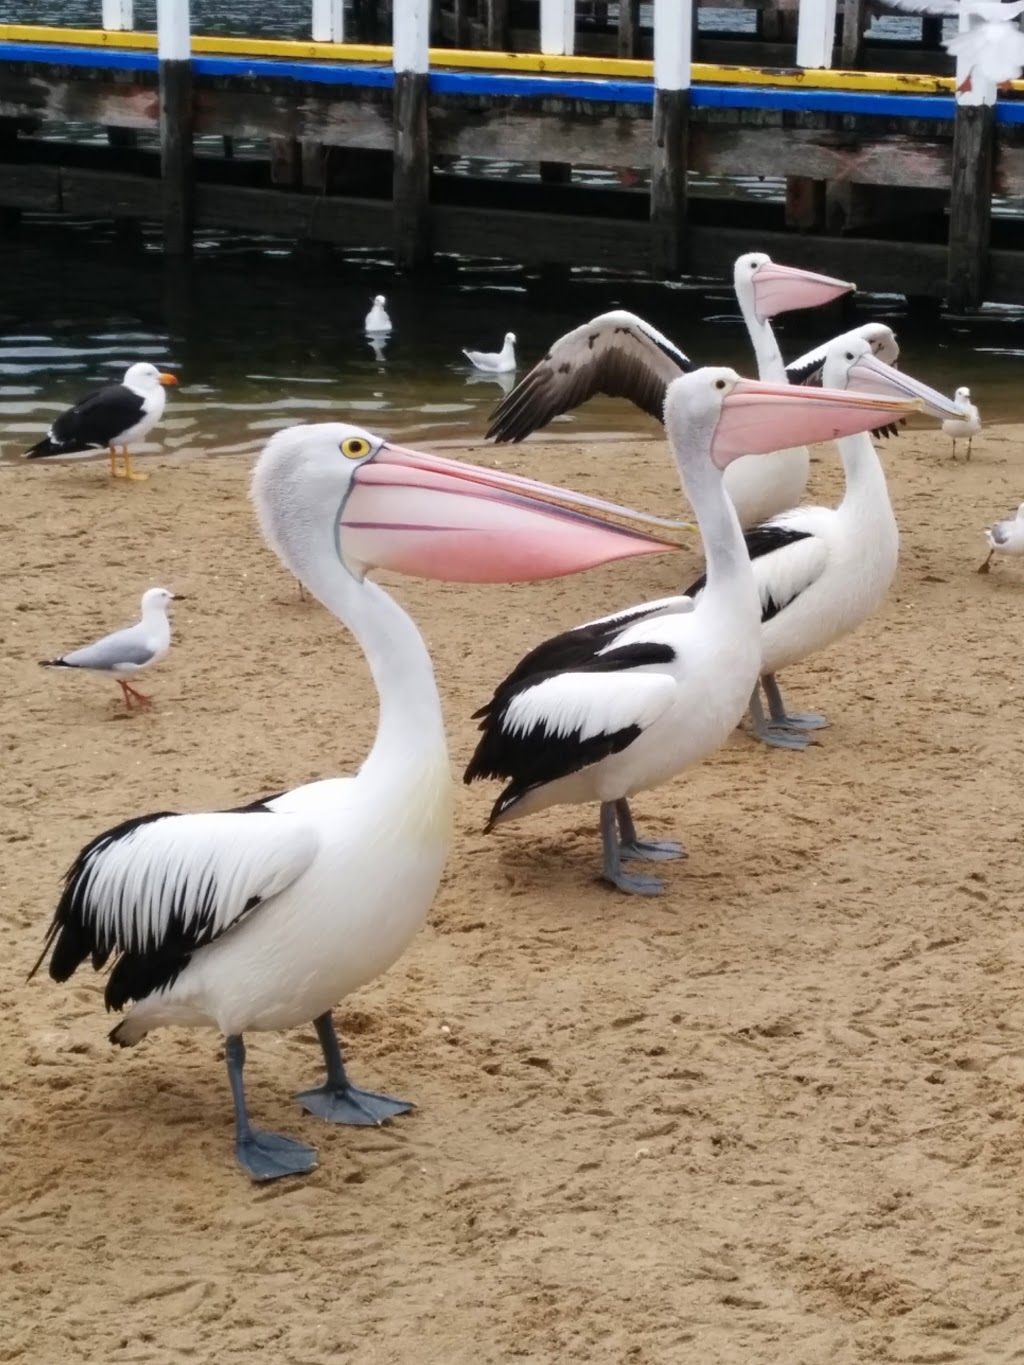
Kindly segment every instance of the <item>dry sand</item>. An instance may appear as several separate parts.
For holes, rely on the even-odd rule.
[[[91,834],[146,809],[218,807],[358,765],[374,732],[376,699],[353,643],[318,605],[298,603],[294,585],[260,541],[247,502],[244,460],[148,459],[148,484],[111,484],[102,464],[0,468],[3,591],[4,923],[0,1024],[0,1360],[262,1362],[455,1365],[511,1361],[661,1363],[1006,1362],[1024,1360],[1024,948],[1021,841],[1024,561],[978,576],[983,525],[1024,496],[1020,428],[986,432],[969,464],[953,464],[940,436],[915,432],[885,450],[905,548],[888,607],[862,631],[783,680],[794,707],[822,707],[835,723],[806,755],[763,750],[741,734],[700,769],[634,804],[642,831],[683,835],[691,851],[662,900],[626,898],[598,887],[595,810],[563,808],[484,838],[479,831],[496,788],[460,789],[456,848],[428,926],[393,972],[337,1012],[356,1080],[418,1101],[418,1112],[379,1132],[328,1127],[300,1114],[288,1097],[320,1074],[313,1030],[249,1038],[249,1097],[257,1121],[316,1143],[322,1165],[311,1178],[254,1189],[233,1165],[229,1092],[215,1035],[160,1032],[129,1053],[110,1048],[98,977],[26,982],[66,864]],[[581,618],[678,589],[697,558],[635,561],[553,584],[476,590],[395,581],[434,651],[457,771],[472,752],[471,712],[528,644]],[[39,671],[35,663],[129,619],[143,587],[160,581],[183,593],[172,657],[145,679],[153,710],[126,720],[113,682]],[[517,468],[654,509],[679,505],[660,443],[532,446],[499,457]],[[815,463],[814,495],[834,499],[838,475],[827,453]]]

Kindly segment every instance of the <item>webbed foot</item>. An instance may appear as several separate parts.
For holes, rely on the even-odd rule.
[[[307,1174],[317,1167],[317,1155],[315,1149],[306,1144],[279,1134],[267,1131],[251,1129],[243,1136],[236,1138],[236,1157],[239,1165],[254,1182],[262,1183],[288,1176]]]
[[[374,1092],[365,1091],[346,1083],[342,1085],[325,1084],[320,1087],[297,1093],[293,1098],[309,1113],[328,1122],[357,1126],[378,1126],[395,1116],[409,1112],[414,1108],[412,1103]]]

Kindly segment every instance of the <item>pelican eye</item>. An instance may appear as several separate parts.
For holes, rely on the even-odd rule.
[[[715,382],[715,388],[719,390],[724,390],[727,386],[725,379],[720,379]]]
[[[359,459],[369,454],[371,447],[370,442],[362,437],[348,437],[343,440],[340,445],[341,452],[349,459]]]
[[[853,353],[847,351],[845,358],[851,361],[855,358],[854,357]]]

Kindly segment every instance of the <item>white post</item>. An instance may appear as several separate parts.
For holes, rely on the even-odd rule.
[[[799,4],[796,55],[797,66],[804,68],[831,68],[836,25],[837,0],[800,0]]]
[[[102,0],[102,29],[110,31],[128,31],[134,28],[133,0]]]
[[[344,42],[344,0],[312,0],[312,38],[313,42],[338,43]]]
[[[191,56],[190,25],[190,13],[189,0],[157,0],[158,56],[160,61],[189,61]]]
[[[977,65],[972,68],[967,58],[961,53],[957,53],[955,77],[957,103],[964,105],[995,105],[998,95],[997,85],[986,77],[981,66]],[[970,29],[971,0],[961,0],[958,11],[958,33],[962,34]],[[970,77],[969,88],[964,90],[960,88]]]
[[[654,0],[654,79],[657,90],[681,91],[689,89],[691,84],[693,9],[692,0]]]
[[[545,55],[572,55],[574,50],[575,22],[575,0],[540,0],[540,52]]]
[[[426,73],[429,69],[430,0],[395,0],[393,18],[393,67],[396,72]]]

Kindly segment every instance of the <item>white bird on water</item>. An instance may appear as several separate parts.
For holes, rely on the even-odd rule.
[[[760,679],[770,711],[766,721],[756,684],[749,703],[754,736],[774,747],[801,749],[809,745],[809,732],[829,724],[823,715],[788,713],[776,680],[776,673],[818,651],[860,626],[883,604],[897,568],[899,536],[882,466],[869,434],[861,431],[836,441],[847,484],[839,507],[800,506],[746,531],[745,538],[760,601],[762,650]],[[939,420],[956,409],[951,401],[928,386],[879,360],[868,339],[853,331],[832,341],[826,349],[822,382],[831,389],[878,393],[917,405]],[[703,576],[687,588],[687,595],[700,599],[706,586]]]
[[[392,323],[385,307],[386,300],[384,295],[377,294],[372,301],[372,306],[365,318],[364,327],[365,332],[370,335],[382,335],[390,333],[392,329]]]
[[[464,349],[463,353],[478,370],[492,374],[508,374],[516,369],[515,347],[517,338],[513,332],[507,332],[504,337],[502,350],[492,353],[475,351]]]
[[[679,377],[668,386],[664,425],[684,489],[696,513],[707,556],[707,586],[695,606],[686,598],[665,599],[585,625],[542,643],[523,659],[476,714],[483,733],[463,779],[500,778],[508,782],[492,809],[487,829],[556,804],[599,802],[603,855],[602,878],[622,891],[651,895],[664,889],[657,879],[624,871],[623,860],[680,857],[681,845],[637,840],[628,799],[638,792],[660,786],[722,745],[743,716],[761,669],[761,609],[754,574],[734,508],[724,491],[723,473],[733,461],[759,451],[766,455],[796,439],[815,441],[864,430],[914,410],[914,404],[857,393],[746,381],[728,368],[707,368]]]
[[[256,465],[252,491],[263,535],[288,568],[357,637],[378,692],[379,722],[372,750],[354,777],[317,781],[228,810],[189,814],[160,811],[135,816],[91,839],[69,869],[35,972],[50,951],[49,975],[64,982],[87,960],[99,971],[114,957],[104,991],[108,1010],[134,1005],[109,1036],[127,1047],[162,1025],[220,1029],[235,1108],[235,1151],[241,1167],[257,1182],[307,1172],[317,1164],[312,1146],[250,1126],[243,1085],[245,1031],[289,1029],[312,1020],[324,1053],[326,1082],[297,1096],[304,1109],[330,1122],[370,1125],[407,1111],[409,1103],[356,1088],[347,1077],[330,1010],[340,999],[388,969],[403,952],[426,916],[446,862],[451,838],[453,793],[442,711],[429,655],[415,624],[394,599],[365,576],[372,566],[458,582],[502,582],[551,577],[621,558],[675,548],[666,523],[551,486],[405,449],[355,427],[334,423],[286,429],[273,435]]]
[[[990,572],[990,562],[994,554],[1024,555],[1024,502],[1018,508],[1014,517],[996,522],[985,530],[985,536],[990,548],[987,558],[978,568],[978,572],[986,574]]]
[[[951,438],[953,443],[953,458],[956,459],[956,444],[958,439],[967,439],[967,450],[966,459],[970,459],[974,434],[979,434],[982,428],[979,410],[971,401],[970,388],[963,386],[955,391],[954,402],[961,415],[953,418],[946,419],[942,424],[942,431]]]
[[[133,701],[147,706],[152,698],[130,686],[123,675],[131,676],[162,661],[168,654],[171,642],[170,603],[183,600],[183,594],[175,594],[165,588],[157,587],[146,590],[141,599],[141,618],[136,624],[108,635],[94,643],[55,659],[40,661],[41,666],[88,670],[112,674],[120,687],[127,709],[132,710]]]

